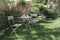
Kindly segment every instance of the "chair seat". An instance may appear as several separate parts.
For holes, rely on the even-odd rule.
[[[12,30],[11,35],[12,33],[16,33],[17,35],[16,29],[17,31],[17,27],[18,28],[23,24],[14,24],[12,28],[13,32]]]
[[[22,25],[23,24],[15,24],[12,26],[17,27],[18,27]]]

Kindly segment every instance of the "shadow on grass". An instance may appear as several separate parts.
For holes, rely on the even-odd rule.
[[[31,29],[30,28],[26,28],[26,26],[24,25],[21,26],[21,27],[20,27],[16,30],[17,31],[17,34],[19,36],[19,39],[22,39],[22,40],[53,40],[53,37],[56,38],[57,37],[60,36],[60,32],[56,30],[58,30],[58,28],[57,29],[45,29],[43,25],[35,24],[34,25],[31,25]],[[11,29],[8,29],[4,32],[4,34],[0,37],[1,40],[16,40],[12,38],[9,39],[8,37],[12,36],[15,37],[15,35],[14,36],[13,35],[10,35],[11,31],[13,31]],[[60,30],[60,28],[59,29]],[[52,36],[54,36],[52,37]],[[55,31],[54,31],[55,30]],[[17,36],[16,36],[17,37]],[[17,39],[18,39],[18,38]]]
[[[4,34],[0,36],[0,39],[3,40],[10,36],[10,34],[12,30],[10,29],[6,29],[8,30],[5,30]]]

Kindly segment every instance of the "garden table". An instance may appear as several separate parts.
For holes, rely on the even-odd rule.
[[[25,25],[25,26],[30,28],[29,22],[31,18],[31,16],[26,15],[22,15],[24,16],[19,17],[21,20],[22,18],[22,20]]]

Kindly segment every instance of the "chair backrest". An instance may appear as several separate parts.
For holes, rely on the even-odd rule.
[[[31,14],[31,16],[37,16],[37,14]]]
[[[15,24],[13,16],[8,16],[8,21],[10,26],[11,25]]]
[[[37,16],[37,14],[30,14],[31,17],[36,18]]]
[[[14,19],[13,16],[8,16],[8,20],[13,20]]]

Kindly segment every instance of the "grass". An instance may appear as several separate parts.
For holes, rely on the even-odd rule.
[[[50,28],[51,29],[60,27],[60,18],[58,18],[55,20],[47,21],[47,23],[40,23],[40,25],[44,25],[45,28]]]
[[[31,29],[30,28],[27,28],[24,26],[23,25],[15,31],[17,31],[17,34],[11,34],[11,35],[9,35],[11,33],[11,30],[10,29],[8,29],[3,32],[3,35],[0,36],[0,40],[56,40],[57,39],[57,40],[60,40],[60,32],[52,32],[52,31],[55,31],[51,29],[59,28],[60,27],[60,18],[57,18],[56,20],[51,20],[44,23],[35,24],[31,26]],[[49,32],[50,30],[51,32]],[[60,30],[60,29],[59,30]],[[56,30],[55,30],[56,31]]]

